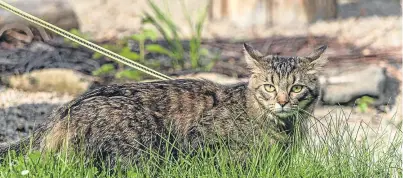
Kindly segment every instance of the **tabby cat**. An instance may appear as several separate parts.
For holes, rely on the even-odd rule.
[[[312,112],[320,95],[320,88],[318,80],[318,74],[327,60],[321,56],[327,47],[323,46],[318,48],[306,57],[290,57],[271,55],[263,55],[248,44],[244,44],[244,52],[247,65],[251,72],[250,82],[229,86],[223,86],[212,82],[201,80],[172,80],[143,83],[134,83],[105,86],[86,93],[74,100],[54,111],[46,123],[39,125],[35,130],[32,137],[0,147],[0,153],[4,154],[10,149],[20,151],[23,145],[31,142],[34,149],[50,151],[61,151],[66,143],[71,148],[78,149],[81,143],[86,153],[90,154],[97,153],[101,159],[110,158],[120,156],[122,161],[128,163],[144,155],[144,150],[150,148],[165,152],[164,141],[174,141],[178,143],[178,148],[185,150],[204,147],[213,145],[224,138],[233,142],[241,143],[260,131],[266,132],[273,131],[292,136],[296,121],[305,121]],[[307,131],[301,128],[302,133]]]

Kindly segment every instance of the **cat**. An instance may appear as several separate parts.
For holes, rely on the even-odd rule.
[[[144,150],[151,148],[163,153],[167,149],[162,142],[175,140],[179,149],[195,149],[213,145],[223,138],[227,138],[232,142],[237,142],[241,143],[260,131],[265,132],[274,131],[278,133],[283,133],[287,136],[293,135],[296,121],[302,126],[313,111],[316,103],[320,97],[320,85],[318,79],[318,74],[326,63],[326,58],[321,56],[328,46],[321,46],[305,57],[290,57],[271,55],[263,55],[246,42],[243,46],[247,66],[251,73],[249,82],[226,86],[203,80],[183,79],[137,83],[120,84],[101,87],[86,93],[54,111],[47,121],[36,128],[31,138],[25,138],[18,142],[0,146],[0,153],[5,154],[9,150],[21,151],[23,144],[31,143],[32,148],[44,151],[60,151],[66,143],[69,148],[78,149],[78,145],[83,144],[84,152],[89,154],[96,153],[101,160],[119,157],[128,164],[144,155]],[[301,133],[306,132],[306,128],[300,129]],[[112,167],[117,162],[111,161]]]

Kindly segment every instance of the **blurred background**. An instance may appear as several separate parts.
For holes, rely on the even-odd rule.
[[[249,73],[245,68],[242,52],[242,43],[247,42],[266,54],[291,55],[306,55],[318,45],[329,45],[326,54],[330,61],[320,78],[323,96],[314,114],[323,122],[330,121],[329,113],[344,114],[349,115],[348,122],[353,128],[365,121],[367,128],[386,128],[393,135],[402,124],[401,102],[402,58],[402,31],[401,2],[397,0],[193,0],[180,0],[176,1],[160,0],[6,0],[5,2],[126,57],[175,78],[202,78],[225,84],[231,84],[247,81]],[[41,123],[53,109],[71,100],[86,91],[108,84],[154,80],[152,77],[111,60],[42,28],[27,22],[19,17],[0,8],[0,142],[15,140],[28,134],[36,124]]]

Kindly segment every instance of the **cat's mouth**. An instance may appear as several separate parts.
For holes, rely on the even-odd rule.
[[[285,118],[293,116],[296,114],[295,110],[291,109],[293,108],[287,107],[283,107],[279,108],[276,108],[274,112],[275,115],[280,118]]]
[[[280,118],[286,118],[294,115],[296,113],[290,110],[288,111],[284,111],[284,110],[282,111],[277,111],[273,113]]]
[[[272,113],[276,116],[283,119],[284,118],[292,117],[296,115],[298,111],[297,107],[294,105],[290,103],[284,104],[282,105],[278,103],[275,103],[273,108],[272,106]]]

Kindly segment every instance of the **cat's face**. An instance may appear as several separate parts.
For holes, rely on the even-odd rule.
[[[299,111],[304,110],[310,113],[319,97],[320,89],[317,73],[319,72],[326,62],[326,58],[321,58],[320,56],[325,50],[327,46],[323,46],[317,49],[306,57],[291,57],[267,55],[263,55],[245,43],[244,47],[245,55],[249,69],[251,69],[252,73],[249,84],[249,87],[258,104],[263,108],[280,118],[286,118],[296,114]]]

